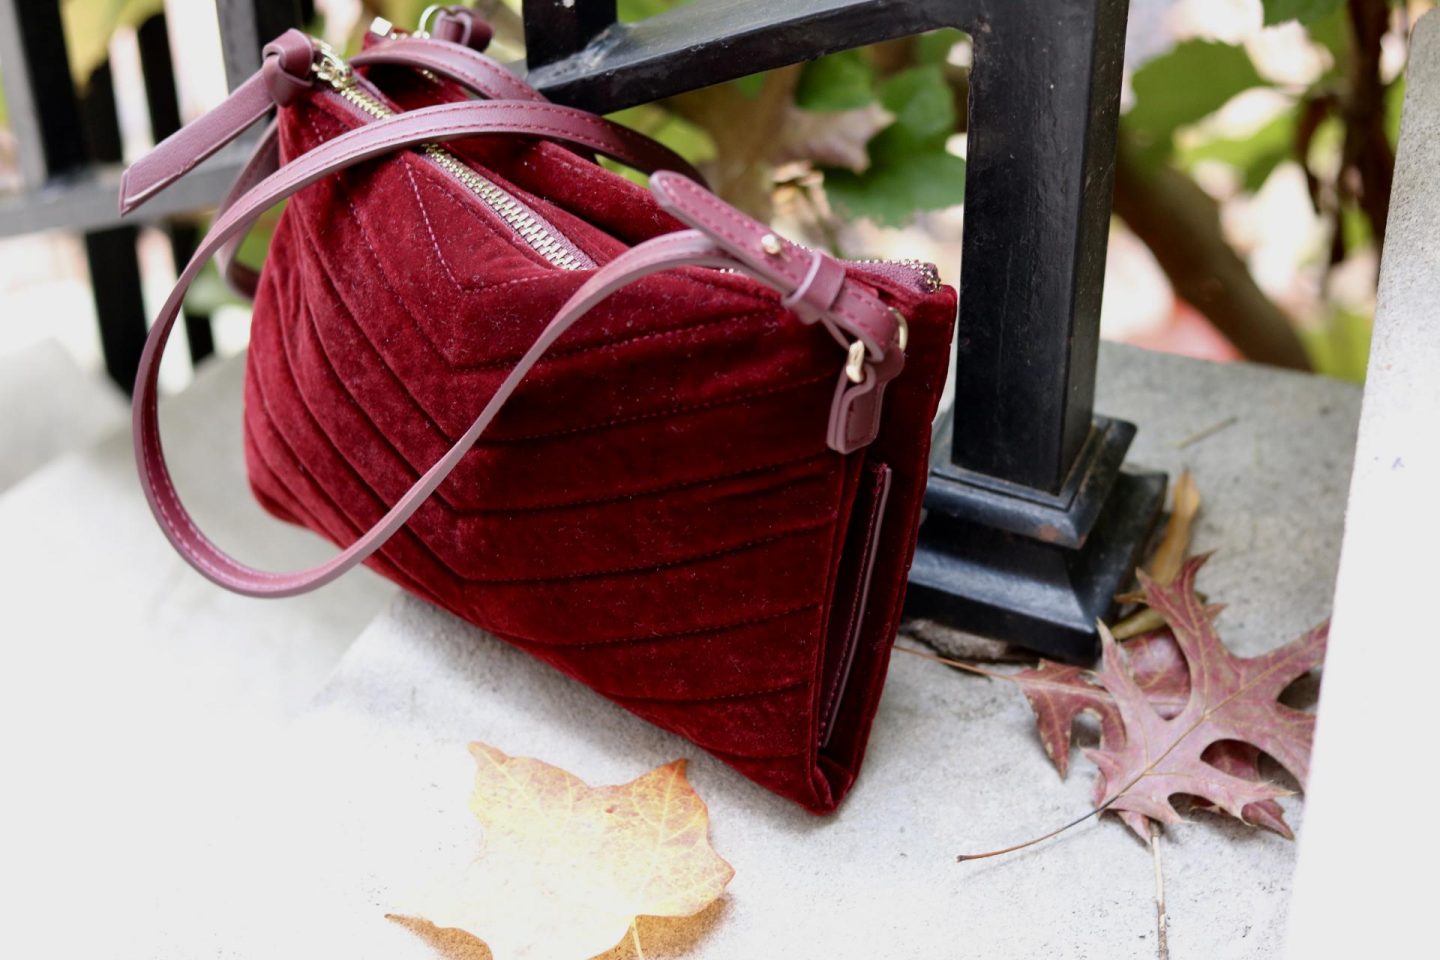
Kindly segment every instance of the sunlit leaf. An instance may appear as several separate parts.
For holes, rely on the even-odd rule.
[[[511,757],[485,744],[470,744],[478,768],[470,807],[484,829],[482,852],[456,886],[436,891],[422,916],[426,923],[464,931],[486,943],[496,960],[587,960],[616,946],[638,916],[681,917],[698,913],[720,896],[735,871],[710,848],[708,810],[684,776],[685,761],[675,761],[622,785],[592,788],[565,770],[532,759]],[[416,930],[416,918],[397,917],[406,926]]]
[[[111,37],[118,26],[136,27],[151,17],[163,12],[164,0],[64,0],[61,12],[72,76],[77,87],[84,87],[95,70],[108,59],[108,49]]]

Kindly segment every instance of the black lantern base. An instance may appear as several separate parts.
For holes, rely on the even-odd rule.
[[[949,464],[949,449],[937,447],[925,500],[926,512],[911,573],[905,614],[931,619],[975,634],[1031,649],[1055,659],[1076,663],[1093,661],[1100,651],[1096,620],[1108,617],[1115,607],[1114,597],[1129,585],[1163,507],[1166,487],[1165,474],[1121,470],[1122,461],[1136,430],[1130,423],[1097,417],[1091,435],[1066,485],[1054,496],[963,473]]]

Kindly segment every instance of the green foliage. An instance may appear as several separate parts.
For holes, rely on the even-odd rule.
[[[64,0],[61,12],[72,76],[77,87],[84,88],[95,70],[108,59],[108,48],[111,36],[117,27],[124,26],[136,27],[151,17],[163,11],[163,0]]]
[[[1339,9],[1344,4],[1344,0],[1262,0],[1264,15],[1264,24],[1268,26],[1280,24],[1292,20],[1298,20],[1303,24],[1309,25],[1324,18]]]
[[[914,58],[917,64],[943,64],[954,46],[966,38],[960,30],[945,28],[920,35],[915,39]]]
[[[1170,53],[1152,60],[1136,71],[1132,82],[1136,101],[1125,117],[1125,124],[1133,139],[1142,162],[1153,164],[1164,161],[1172,152],[1175,132],[1208,116],[1245,90],[1266,85],[1243,48],[1218,42],[1191,40],[1177,45]]]
[[[794,95],[796,105],[803,109],[819,112],[831,112],[863,107],[874,99],[874,71],[870,64],[859,51],[852,50],[825,56],[806,64],[801,73]]]
[[[1293,109],[1282,114],[1245,137],[1213,140],[1185,151],[1179,157],[1182,166],[1189,167],[1198,161],[1211,160],[1228,164],[1241,173],[1243,190],[1256,193],[1265,183],[1271,174],[1280,164],[1293,157],[1297,117]]]
[[[1370,315],[1337,306],[1323,327],[1316,329],[1299,327],[1299,333],[1315,370],[1326,375],[1355,382],[1364,382],[1373,326]]]
[[[851,217],[866,217],[885,225],[903,225],[918,211],[938,209],[963,203],[965,160],[946,151],[946,140],[954,133],[956,120],[952,93],[938,65],[925,65],[902,71],[887,79],[878,89],[880,102],[896,119],[867,143],[867,151],[872,165],[862,173],[833,169],[825,170],[825,189],[833,206]]]

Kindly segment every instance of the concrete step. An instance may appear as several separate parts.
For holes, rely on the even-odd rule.
[[[88,449],[59,458],[0,496],[0,750],[6,759],[5,782],[24,788],[0,790],[0,887],[22,893],[17,909],[31,924],[0,924],[0,956],[113,956],[125,930],[153,899],[157,853],[174,845],[185,849],[234,824],[210,822],[208,811],[276,745],[276,736],[317,690],[352,640],[396,592],[392,584],[362,570],[317,593],[285,601],[261,601],[228,594],[199,577],[176,555],[157,529],[137,483],[128,423]],[[207,533],[242,559],[279,569],[315,562],[335,549],[312,535],[271,519],[254,503],[244,478],[240,429],[241,360],[212,365],[189,389],[161,405],[164,434],[179,488]],[[66,932],[37,953],[36,932],[51,922]]]
[[[124,397],[108,382],[83,370],[56,340],[41,340],[0,357],[0,452],[0,493],[45,464],[68,451],[85,449],[126,422],[128,412]]]
[[[681,739],[653,728],[537,661],[418,601],[402,596],[353,645],[312,710],[293,724],[268,776],[218,803],[227,835],[174,873],[183,880],[154,906],[156,934],[133,957],[429,958],[431,948],[383,917],[388,912],[422,912],[426,887],[481,850],[480,830],[466,807],[474,767],[464,748],[472,738],[561,765],[593,784],[621,783],[675,757],[691,757],[690,776],[711,810],[715,846],[738,870],[725,899],[690,923],[640,924],[647,955],[660,957],[1135,957],[1155,955],[1154,869],[1149,851],[1113,818],[1087,821],[1051,843],[1008,857],[957,865],[956,853],[992,849],[1042,832],[1088,810],[1093,767],[1079,758],[1068,781],[1059,781],[1038,741],[1029,709],[1016,689],[897,656],[874,729],[867,769],[839,814],[818,819],[754,786]],[[1246,656],[1280,645],[1325,617],[1330,604],[1359,398],[1354,385],[1241,365],[1220,366],[1106,345],[1100,367],[1098,409],[1140,423],[1134,461],[1172,472],[1191,466],[1206,502],[1194,547],[1219,551],[1203,575],[1202,587],[1229,606],[1219,624],[1229,645]],[[1196,821],[1167,830],[1163,842],[1171,947],[1176,957],[1271,958],[1279,953],[1294,861],[1294,843],[1231,821],[1198,813]],[[1303,801],[1283,800],[1291,825],[1300,827]]]

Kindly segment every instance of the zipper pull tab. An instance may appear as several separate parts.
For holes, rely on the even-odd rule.
[[[304,33],[291,29],[266,46],[261,69],[243,83],[221,104],[155,146],[150,153],[130,166],[122,177],[119,192],[119,208],[122,215],[128,214],[238,137],[246,130],[269,113],[275,105],[288,103],[311,86],[315,47]]]
[[[313,42],[314,53],[310,69],[314,76],[338,90],[350,86],[354,81],[353,71],[348,62],[337,53],[329,44],[316,38]]]

